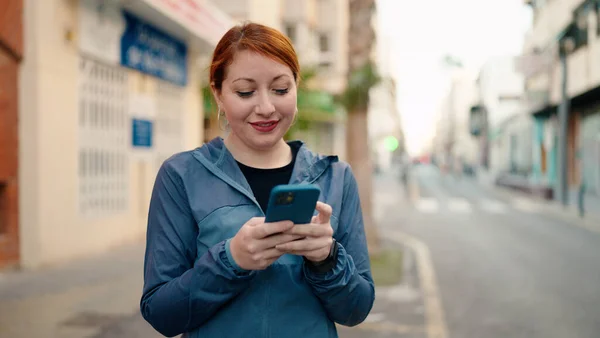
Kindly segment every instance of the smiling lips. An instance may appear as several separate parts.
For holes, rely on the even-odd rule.
[[[270,121],[263,121],[251,123],[249,124],[257,131],[265,133],[270,132],[276,128],[279,122],[280,121],[274,120]]]

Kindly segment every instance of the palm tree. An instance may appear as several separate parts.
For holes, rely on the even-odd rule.
[[[347,87],[342,95],[341,100],[348,114],[347,121],[347,135],[346,144],[348,161],[352,168],[357,180],[361,202],[369,251],[373,253],[379,252],[380,247],[377,229],[372,216],[372,162],[370,156],[367,117],[370,89],[378,83],[379,79],[372,61],[371,56],[375,34],[371,24],[371,20],[375,7],[375,0],[349,0],[350,12],[348,37],[349,49],[349,66]]]

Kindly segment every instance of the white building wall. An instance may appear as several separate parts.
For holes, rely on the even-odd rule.
[[[282,23],[280,19],[283,11],[281,0],[248,0],[248,4],[246,4],[248,11],[247,20],[248,20],[266,25],[282,31],[283,29]],[[224,1],[225,4],[229,1]],[[236,2],[240,2],[239,0]]]
[[[482,102],[488,111],[488,120],[491,129],[496,127],[507,118],[514,114],[519,112],[522,104],[519,98],[522,98],[524,91],[524,79],[522,75],[516,71],[514,62],[515,58],[511,56],[493,58],[485,63],[480,72],[480,93]],[[516,99],[508,99],[512,97]]]
[[[20,154],[20,231],[22,266],[28,268],[100,252],[125,242],[142,238],[145,232],[148,203],[157,168],[157,163],[138,158],[132,154],[127,158],[128,163],[127,184],[129,188],[127,207],[125,211],[102,217],[86,217],[80,213],[78,168],[80,136],[78,123],[79,113],[80,54],[76,34],[65,35],[65,30],[76,32],[79,14],[77,2],[54,0],[40,1],[24,0],[24,56],[21,68],[19,137],[21,143]],[[182,150],[197,147],[202,139],[201,99],[196,61],[199,51],[191,47],[188,56],[188,84],[182,91],[184,97],[182,127]],[[130,92],[145,92],[152,95],[155,91],[159,80],[132,70],[127,70]]]
[[[546,0],[540,2],[540,9],[536,10],[536,14],[531,33],[527,35],[526,46],[528,47],[532,46],[545,47],[559,35],[564,28],[568,25],[572,18],[573,10],[582,4],[585,0]]]
[[[490,137],[490,162],[489,173],[492,178],[510,169],[510,134],[507,130],[510,121],[520,115],[528,115],[524,105],[524,98],[525,84],[523,75],[516,70],[514,56],[504,56],[491,59],[482,67],[480,74],[480,84],[479,88],[481,101],[487,111]],[[530,125],[529,136],[533,132]]]
[[[372,18],[372,25],[376,36],[371,57],[375,65],[376,69],[382,81],[372,88],[369,94],[368,121],[368,129],[372,152],[375,156],[374,161],[376,166],[381,170],[390,170],[392,163],[392,154],[386,147],[385,138],[388,136],[394,136],[399,138],[402,133],[396,99],[396,88],[394,82],[394,76],[391,63],[389,46],[391,45],[390,38],[382,29],[381,23],[376,14]]]

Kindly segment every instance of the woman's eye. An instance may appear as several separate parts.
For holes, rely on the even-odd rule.
[[[277,93],[276,94],[280,95],[284,95],[288,93],[289,92],[289,88],[285,88],[287,89],[275,89],[273,90]]]
[[[237,91],[238,96],[242,97],[243,98],[250,97],[253,93],[253,91],[241,92],[243,91]]]

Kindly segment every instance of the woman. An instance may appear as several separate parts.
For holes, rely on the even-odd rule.
[[[183,333],[188,337],[337,337],[335,323],[350,326],[363,322],[373,305],[374,291],[356,182],[349,166],[333,156],[318,156],[298,141],[287,143],[283,140],[297,113],[298,60],[290,40],[273,28],[251,23],[230,29],[216,46],[210,71],[210,81],[221,119],[226,119],[229,132],[225,139],[217,138],[197,149],[175,155],[166,161],[159,170],[150,204],[145,262],[144,286],[141,307],[144,318],[163,335],[172,336]],[[263,218],[271,188],[279,184],[308,183],[320,185],[321,193],[312,224],[299,225],[288,222],[265,223]]]

